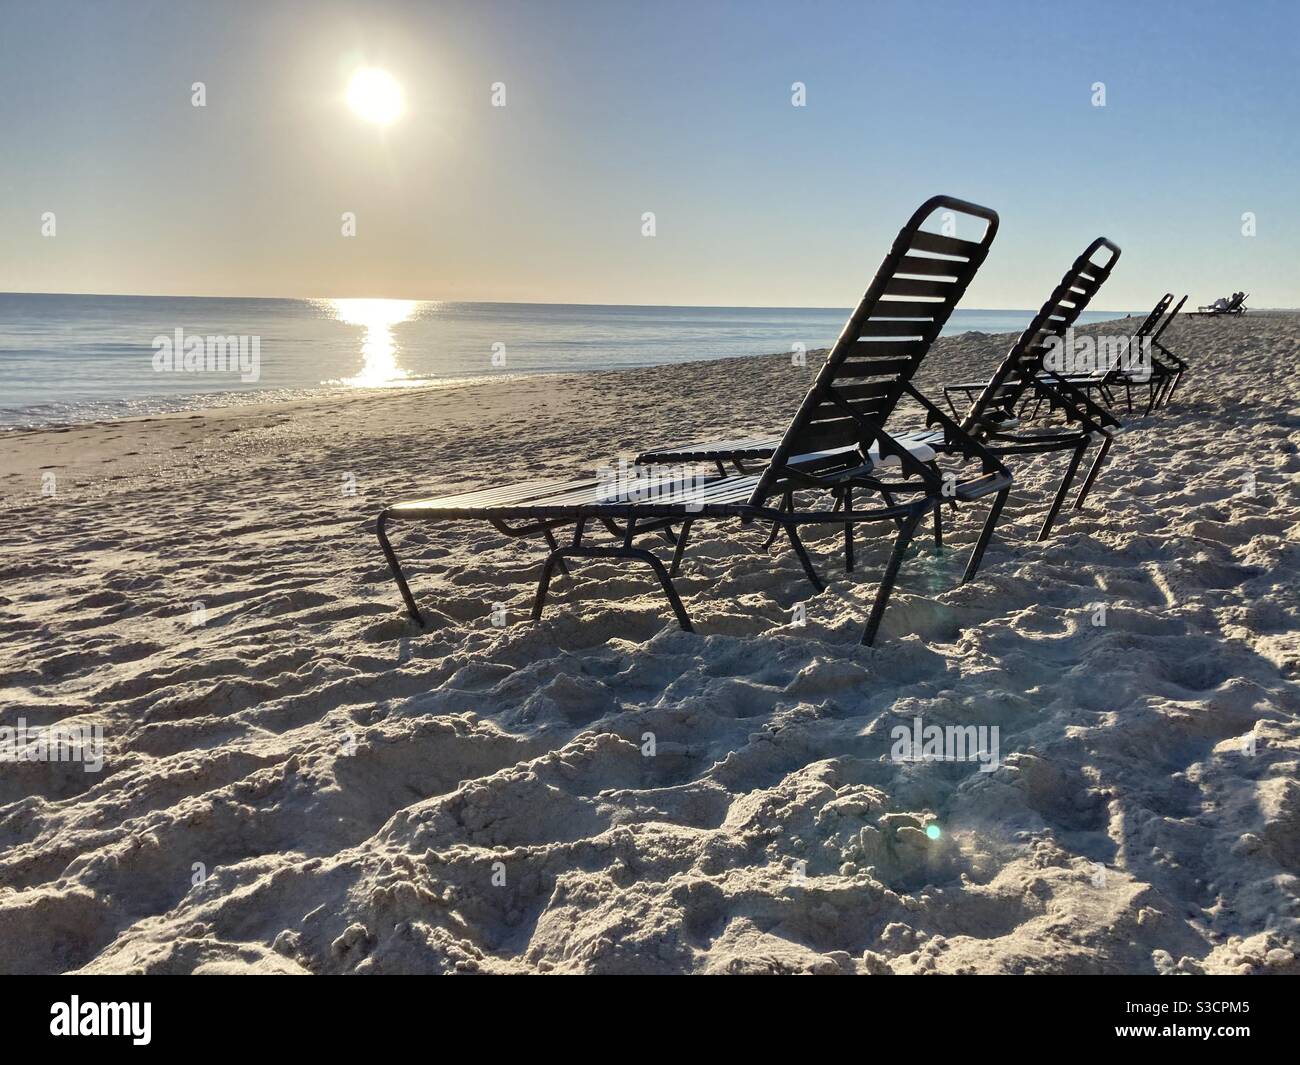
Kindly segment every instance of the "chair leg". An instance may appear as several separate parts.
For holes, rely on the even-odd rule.
[[[934,534],[936,554],[941,555],[943,551],[942,526],[941,512],[942,508],[942,500],[935,504],[933,519],[934,519]],[[936,461],[932,461],[929,465],[936,477],[942,479],[941,472]]]
[[[1180,381],[1185,368],[1180,368],[1176,373],[1172,382],[1165,400],[1166,405],[1171,401],[1173,395]]]
[[[1144,415],[1150,415],[1155,407],[1158,393],[1163,390],[1164,382],[1161,380],[1159,390],[1156,386],[1156,378],[1153,376],[1148,383],[1148,387],[1149,397]]]
[[[558,550],[558,545],[550,528],[545,528],[543,532],[546,541],[551,552]],[[559,567],[562,573],[566,576],[570,576],[570,572],[562,557],[559,561]]]
[[[679,572],[680,564],[687,542],[693,519],[685,519],[678,537],[669,571],[670,577],[676,577]]]
[[[531,618],[535,622],[540,620],[553,571],[557,563],[563,565],[563,548],[555,547],[545,560],[537,591],[535,595]]]
[[[1083,443],[1075,449],[1067,471],[1061,482],[1052,504],[1037,537],[1039,542],[1047,539],[1080,464],[1088,443],[1086,438]]]
[[[393,577],[396,582],[409,614],[423,629],[427,624],[413,597],[394,551],[386,534],[386,525],[390,514],[386,511],[379,516],[376,528],[377,536]]]
[[[776,540],[780,532],[781,524],[779,521],[774,521],[769,535],[763,546],[765,550],[770,548]],[[778,509],[789,512],[793,509],[793,502],[792,493],[788,492],[783,495],[782,503]]]
[[[818,593],[822,592],[825,586],[816,572],[793,524],[787,524],[785,527],[791,543],[808,578]]]
[[[845,568],[845,574],[853,572],[855,564],[854,549],[854,526],[852,522],[846,522],[844,532]],[[844,502],[844,509],[846,513],[851,513],[853,508],[853,487],[846,488],[843,498]]]
[[[1106,435],[1085,479],[1073,509],[1082,510],[1087,496],[1107,456],[1113,441],[1113,437]]]
[[[1170,377],[1169,382],[1161,402],[1161,407],[1167,407],[1180,380],[1183,372],[1184,367],[1177,367]]]
[[[1155,405],[1156,409],[1162,409],[1165,405],[1169,386],[1172,381],[1173,373],[1171,372],[1162,380],[1161,385],[1157,393]]]
[[[652,567],[667,597],[682,630],[688,632],[694,632],[690,619],[666,569],[661,561],[651,553],[645,552],[645,559]]]
[[[992,537],[999,517],[1009,495],[1009,486],[998,493],[987,517],[978,540],[970,558],[962,579],[963,584],[974,578],[977,573],[985,551]]]
[[[651,566],[665,593],[681,628],[689,633],[694,631],[688,615],[665,566],[654,554],[645,549],[624,546],[614,547],[592,545],[588,546],[575,544],[557,549],[547,558],[534,602],[532,617],[534,621],[540,620],[552,572],[556,563],[564,557],[609,558],[623,558],[647,562]]]
[[[875,638],[906,551],[921,519],[927,507],[917,505],[905,519],[900,528],[891,556],[880,585],[861,641],[862,645],[871,646]]]

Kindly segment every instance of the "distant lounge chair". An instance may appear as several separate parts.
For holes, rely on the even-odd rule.
[[[1075,453],[1037,537],[1043,541],[1049,534],[1085,453],[1095,439],[1102,445],[1080,491],[1074,509],[1081,509],[1111,446],[1113,432],[1122,428],[1118,420],[1061,376],[1043,369],[1051,338],[1063,337],[1110,275],[1121,250],[1105,238],[1098,238],[1077,258],[988,381],[947,386],[944,395],[964,435],[977,439],[996,456],[1070,450]],[[652,464],[696,461],[715,462],[721,472],[726,462],[743,471],[747,462],[767,460],[780,438],[759,436],[651,449],[638,456],[638,463]],[[1014,412],[1025,403],[1027,395],[1064,415],[1067,425],[1020,432]],[[895,437],[923,462],[951,449],[944,430],[923,429]],[[852,531],[846,527],[846,568],[852,568]],[[961,415],[953,397],[963,396],[968,409]],[[921,399],[934,423],[930,401]],[[881,411],[882,423],[893,410]]]
[[[1145,372],[1138,372],[1123,364],[1112,366],[1101,366],[1095,373],[1083,375],[1066,374],[1065,379],[1078,390],[1086,394],[1099,393],[1108,408],[1116,407],[1116,394],[1123,387],[1125,408],[1128,413],[1133,413],[1133,389],[1146,386],[1148,390],[1147,415],[1154,407],[1159,391],[1166,384],[1165,368],[1158,365],[1153,355],[1150,368]],[[1182,306],[1181,301],[1161,326],[1173,298],[1172,293],[1165,293],[1128,340],[1125,350],[1126,355],[1145,346],[1149,354],[1154,345],[1150,342],[1157,329],[1163,330]]]
[[[533,619],[540,618],[554,568],[573,558],[627,559],[650,564],[684,631],[693,628],[673,584],[692,523],[707,518],[771,521],[784,529],[810,581],[821,586],[796,529],[801,525],[850,525],[864,520],[896,523],[897,536],[861,640],[872,644],[907,548],[922,518],[945,503],[996,496],[963,578],[974,576],[1010,489],[1011,476],[996,457],[935,408],[938,423],[949,434],[951,446],[981,464],[980,475],[954,484],[943,480],[937,470],[884,430],[881,416],[905,393],[917,396],[910,379],[985,258],[998,228],[998,216],[988,208],[940,195],[922,205],[903,228],[761,472],[723,476],[699,482],[691,476],[652,474],[629,491],[612,491],[602,479],[499,483],[475,492],[404,502],[383,508],[375,531],[411,618],[425,625],[386,532],[389,522],[485,520],[507,536],[543,536],[549,547],[533,606]],[[921,230],[921,225],[940,210],[983,223],[983,237],[976,242]],[[670,570],[647,548],[634,545],[634,537],[661,533],[676,542]],[[895,461],[904,479],[888,485],[879,480],[872,452]],[[850,497],[838,511],[819,503],[806,508],[799,496],[806,491]],[[857,486],[882,495],[885,505],[853,510],[850,492]],[[602,543],[583,542],[589,524],[601,524],[615,539]],[[572,525],[572,543],[558,547],[553,530]]]
[[[1147,387],[1147,402],[1144,415],[1166,406],[1187,367],[1187,363],[1161,343],[1160,338],[1179,314],[1187,299],[1187,294],[1171,309],[1172,294],[1165,294],[1137,332],[1130,343],[1138,345],[1145,343],[1150,364],[1147,373],[1139,374],[1123,366],[1113,368],[1099,378],[1072,378],[1075,385],[1085,390],[1095,386],[1100,388],[1108,403],[1114,404],[1113,393],[1120,385],[1124,386],[1126,411],[1133,412],[1133,388]],[[1158,327],[1152,328],[1158,321]]]
[[[1246,312],[1245,301],[1248,297],[1247,293],[1239,292],[1234,294],[1229,298],[1221,298],[1210,305],[1199,306],[1198,311],[1206,316],[1240,315]]]
[[[1158,328],[1150,337],[1150,341],[1153,369],[1156,379],[1154,383],[1154,394],[1148,404],[1147,412],[1167,406],[1181,378],[1187,369],[1187,363],[1161,342],[1161,338],[1181,310],[1188,297],[1186,293],[1165,317]]]
[[[1171,309],[1172,293],[1166,293],[1132,339],[1132,345],[1146,344],[1146,352],[1150,362],[1149,371],[1143,376],[1120,366],[1113,371],[1109,381],[1109,385],[1124,384],[1125,390],[1126,410],[1131,413],[1133,409],[1132,394],[1134,386],[1147,385],[1148,395],[1144,416],[1166,405],[1178,380],[1186,369],[1186,363],[1159,343],[1159,339],[1179,314],[1187,299],[1187,294]]]

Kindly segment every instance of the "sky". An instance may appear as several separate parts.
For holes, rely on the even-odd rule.
[[[606,2],[346,3],[0,0],[0,291],[438,299],[658,305],[846,307],[856,302],[900,226],[922,200],[941,192],[992,206],[1002,216],[998,240],[962,305],[985,308],[1036,308],[1078,252],[1097,234],[1120,243],[1124,256],[1094,309],[1147,309],[1164,290],[1189,291],[1195,304],[1244,288],[1253,307],[1300,306],[1300,8],[1287,3],[832,3]],[[364,122],[344,99],[351,75],[377,66],[402,86],[404,113],[388,127]],[[207,104],[193,107],[193,83],[203,82]],[[792,106],[794,83],[805,85],[805,106]],[[493,106],[493,84],[505,85],[505,107]],[[343,236],[343,213],[355,215],[355,236]]]

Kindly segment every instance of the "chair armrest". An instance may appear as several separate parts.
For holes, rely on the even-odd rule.
[[[1010,473],[997,456],[976,439],[965,431],[952,419],[908,382],[903,389],[927,411],[926,426],[939,425],[944,431],[944,450],[958,451],[972,458],[979,459],[986,474],[1000,473],[1010,479]]]
[[[957,498],[963,501],[974,501],[994,492],[1003,490],[1012,484],[1012,478],[1009,473],[1001,472],[992,472],[983,475],[976,479],[958,484],[956,491]]]

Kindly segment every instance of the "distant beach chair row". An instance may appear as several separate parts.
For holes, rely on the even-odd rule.
[[[769,437],[709,441],[645,449],[635,460],[644,468],[624,492],[601,477],[492,484],[476,491],[385,506],[376,523],[380,545],[411,618],[425,625],[387,533],[392,522],[486,521],[506,537],[541,537],[549,547],[534,600],[533,618],[540,619],[554,572],[583,557],[649,564],[684,631],[694,630],[674,584],[695,522],[770,523],[769,546],[783,531],[814,589],[825,587],[799,535],[800,528],[843,526],[846,572],[854,569],[854,527],[861,522],[892,522],[897,532],[860,642],[873,644],[908,547],[926,515],[933,515],[936,551],[942,548],[942,510],[991,499],[961,581],[975,577],[1013,483],[1004,457],[1068,450],[1070,459],[1037,537],[1048,538],[1089,447],[1099,445],[1073,506],[1081,510],[1122,424],[1110,409],[1119,387],[1130,397],[1135,380],[1115,367],[1090,376],[1059,373],[1044,361],[1107,281],[1121,250],[1106,238],[1097,238],[1077,258],[987,382],[946,388],[951,417],[913,385],[913,377],[988,254],[1000,221],[993,209],[942,195],[922,204],[903,227],[785,430]],[[1166,296],[1143,324],[1138,340],[1149,337],[1162,362],[1158,387],[1153,370],[1148,411],[1167,402],[1187,365],[1157,343],[1178,309],[1165,315],[1173,296]],[[909,400],[924,412],[925,426],[903,433],[888,425],[897,408]],[[668,565],[637,538],[664,538],[674,548]],[[969,240],[951,235],[953,223],[980,236]],[[713,464],[717,473],[685,472],[699,462]],[[961,394],[970,402],[960,417],[952,397]],[[957,471],[940,470],[939,456],[956,461]],[[603,530],[608,539],[593,540],[593,529]],[[932,229],[937,215],[946,232]],[[555,540],[564,528],[568,543]]]
[[[1244,304],[1249,295],[1244,292],[1237,292],[1230,297],[1218,299],[1211,304],[1198,307],[1198,312],[1208,317],[1225,316],[1241,316],[1248,309]]]
[[[1103,362],[1089,373],[1067,373],[1062,376],[1080,391],[1099,393],[1108,408],[1117,406],[1116,396],[1122,387],[1127,412],[1132,414],[1134,390],[1147,389],[1146,415],[1167,404],[1186,369],[1186,363],[1162,342],[1163,334],[1181,311],[1188,297],[1184,295],[1172,309],[1173,293],[1165,293],[1131,336],[1111,339],[1122,342],[1118,359]],[[953,397],[962,394],[968,401],[983,389],[983,383],[965,383],[945,386],[944,393],[949,405],[955,409]],[[1046,399],[1037,395],[1033,398],[1035,413]],[[1027,419],[1035,415],[1023,409],[1019,416]],[[1125,357],[1134,352],[1138,357],[1131,359]]]

